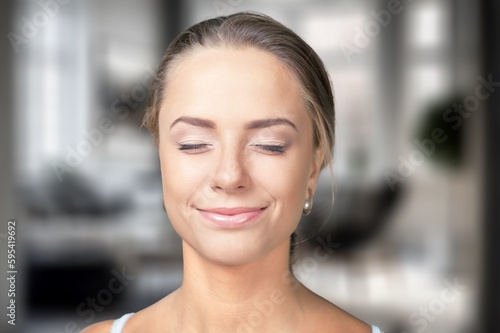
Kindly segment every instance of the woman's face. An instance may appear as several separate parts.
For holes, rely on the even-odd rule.
[[[165,205],[171,224],[185,242],[204,257],[215,262],[233,265],[255,261],[281,245],[287,244],[300,219],[305,199],[311,198],[316,186],[322,156],[313,147],[313,127],[295,80],[273,55],[250,48],[240,49],[202,49],[186,56],[176,64],[169,79],[160,112],[159,125],[159,149]]]

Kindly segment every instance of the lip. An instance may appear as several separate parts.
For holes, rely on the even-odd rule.
[[[256,222],[261,215],[267,207],[259,207],[255,208],[245,207],[239,207],[227,208],[223,207],[225,208],[198,209],[201,215],[207,220],[214,225],[220,228],[229,229],[241,228],[246,227]]]

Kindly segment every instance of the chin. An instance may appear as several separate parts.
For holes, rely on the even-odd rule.
[[[235,266],[249,264],[258,261],[272,250],[264,244],[264,238],[260,237],[260,242],[249,238],[231,237],[235,235],[228,235],[229,237],[218,237],[212,240],[206,239],[201,242],[196,242],[188,243],[201,257],[215,264],[227,266]]]
[[[246,265],[257,261],[258,257],[249,257],[248,255],[240,254],[242,255],[235,254],[237,255],[225,256],[227,257],[217,256],[205,256],[205,259],[209,261],[214,264],[222,266],[231,266],[233,267]]]

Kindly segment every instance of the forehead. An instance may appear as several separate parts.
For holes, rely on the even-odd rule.
[[[181,116],[185,113],[197,113],[201,116],[207,116],[207,113],[216,112],[218,116],[223,111],[226,115],[255,116],[279,116],[300,117],[306,114],[304,104],[297,81],[290,71],[272,54],[252,48],[236,49],[216,48],[218,49],[199,49],[184,56],[175,64],[168,76],[160,117],[165,116]]]

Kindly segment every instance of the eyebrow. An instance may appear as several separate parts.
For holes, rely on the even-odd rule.
[[[215,129],[216,127],[215,123],[212,121],[207,119],[191,117],[183,117],[185,116],[177,118],[171,125],[170,128],[171,128],[176,124],[182,122],[195,126],[200,127]]]
[[[261,119],[252,121],[248,123],[244,128],[248,130],[266,128],[279,125],[286,125],[291,127],[295,130],[298,131],[298,130],[295,124],[289,120],[285,118],[273,118],[269,119]],[[192,117],[188,117],[184,116],[176,119],[170,126],[171,128],[178,123],[186,123],[194,126],[213,129],[216,129],[216,124],[212,121],[207,119]]]
[[[295,124],[289,120],[285,118],[273,118],[269,119],[264,119],[252,121],[244,127],[247,129],[256,129],[265,128],[278,125],[286,125],[291,127],[297,131],[299,131],[298,130]]]

